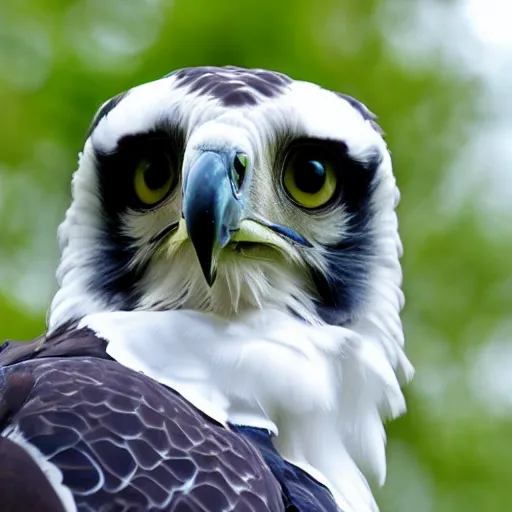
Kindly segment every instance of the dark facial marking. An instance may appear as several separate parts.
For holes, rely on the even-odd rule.
[[[210,95],[217,99],[226,107],[255,106],[260,100],[260,95],[266,98],[275,97],[283,93],[292,80],[285,75],[275,72],[255,69],[251,70],[231,66],[225,67],[206,67],[189,68],[181,69],[167,76],[175,76],[178,86],[188,87],[191,92]]]
[[[87,140],[102,119],[110,112],[121,102],[123,98],[125,98],[129,91],[127,91],[117,95],[111,99],[104,105],[101,108],[96,115],[92,123],[86,133],[85,139]]]
[[[305,247],[313,247],[311,243],[303,237],[294,231],[287,227],[272,223],[267,222],[263,222],[260,220],[257,222],[260,222],[267,226],[268,228],[291,241],[296,244]]]
[[[373,213],[371,205],[371,201],[376,184],[375,175],[382,158],[378,150],[364,161],[358,161],[350,156],[347,145],[341,141],[302,137],[291,141],[286,135],[281,135],[277,143],[277,151],[274,165],[276,169],[284,169],[287,156],[291,154],[292,148],[317,146],[324,149],[330,155],[338,177],[338,190],[328,208],[343,208],[349,216],[347,230],[339,244],[327,247],[324,256],[327,262],[327,272],[313,271],[313,277],[319,297],[317,304],[317,312],[327,323],[340,325],[349,321],[354,312],[364,299],[367,286],[370,261],[373,254],[374,243],[373,234],[369,228]],[[311,211],[310,215],[316,215],[315,211]]]
[[[176,129],[157,128],[149,132],[126,136],[119,140],[115,151],[107,153],[96,152],[100,190],[103,207],[109,217],[114,218],[129,208],[138,209],[139,202],[134,192],[133,177],[136,170],[141,163],[147,160],[147,165],[144,175],[146,183],[151,189],[158,189],[168,178],[168,173],[163,172],[169,165],[174,169],[179,169],[184,148],[184,135],[180,130]]]
[[[158,244],[162,241],[163,241],[166,236],[179,227],[179,221],[176,221],[171,223],[165,227],[160,231],[153,237],[150,239],[150,243],[154,244]]]
[[[266,82],[271,84],[284,86],[288,85],[293,81],[289,77],[281,73],[267,70],[255,69],[257,70],[253,70],[254,75],[258,77]]]
[[[356,99],[346,94],[342,93],[335,92],[336,95],[340,97],[346,101],[356,110],[360,113],[365,120],[369,121],[371,125],[379,135],[383,136],[384,132],[377,122],[376,123],[377,116],[373,113],[362,103]]]
[[[253,106],[257,104],[259,99],[250,92],[243,90],[237,90],[235,89],[230,92],[222,97],[222,102],[226,107],[247,106]]]
[[[371,230],[371,222],[373,214],[371,200],[376,186],[375,173],[381,162],[381,154],[376,150],[373,157],[364,162],[359,162],[347,156],[343,173],[343,182],[341,190],[341,201],[345,207],[345,211],[350,214],[347,229],[341,242],[333,246],[328,247],[325,256],[328,268],[325,273],[316,273],[313,277],[321,299],[318,303],[317,310],[322,318],[328,323],[339,325],[348,323],[357,309],[364,302],[371,261],[374,254],[374,236]]]
[[[184,134],[176,128],[162,127],[147,133],[127,136],[120,140],[115,151],[108,153],[96,152],[99,192],[102,208],[104,225],[101,238],[96,245],[94,257],[97,271],[94,278],[89,285],[93,291],[105,296],[107,302],[125,310],[133,309],[140,297],[136,287],[144,272],[144,268],[134,268],[130,265],[135,255],[134,242],[123,230],[121,218],[128,208],[137,209],[138,204],[133,189],[133,175],[142,159],[154,157],[158,160],[162,155],[172,160],[176,170],[181,165],[184,143]]]

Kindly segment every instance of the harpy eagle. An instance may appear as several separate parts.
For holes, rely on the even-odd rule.
[[[29,344],[6,342],[0,355],[0,499],[2,511],[113,511],[362,512],[378,510],[367,481],[383,483],[386,469],[384,419],[397,416],[406,409],[401,387],[413,373],[403,350],[401,271],[399,260],[402,252],[395,211],[399,198],[388,150],[372,113],[355,99],[276,72],[228,67],[198,67],[179,70],[159,80],[138,86],[105,102],[93,120],[72,183],[72,202],[57,235],[62,255],[57,271],[58,289],[49,309],[47,334]]]

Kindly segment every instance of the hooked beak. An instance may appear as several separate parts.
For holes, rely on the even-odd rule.
[[[238,188],[229,155],[223,152],[209,151],[203,151],[189,168],[183,187],[183,205],[182,210],[188,235],[193,245],[206,281],[210,286],[215,282],[217,261],[221,250],[228,244],[240,227],[241,217],[241,208],[240,199],[237,194]]]
[[[294,246],[313,247],[311,243],[292,229],[267,221],[260,217],[243,215],[242,210],[243,193],[242,184],[250,180],[244,180],[245,172],[237,172],[233,165],[233,153],[220,151],[205,150],[192,162],[184,177],[182,196],[182,218],[180,222],[171,224],[162,230],[153,241],[157,243],[171,232],[169,243],[173,245],[189,239],[194,247],[203,274],[210,287],[215,281],[217,264],[220,253],[230,242],[239,243],[262,244],[279,250],[290,258],[300,260],[300,253],[292,249]]]

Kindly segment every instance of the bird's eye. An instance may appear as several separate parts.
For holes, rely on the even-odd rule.
[[[154,206],[163,200],[176,185],[176,173],[169,158],[161,156],[157,158],[143,159],[139,164],[134,175],[134,189],[137,196],[144,206],[149,207]]]
[[[288,156],[285,165],[283,177],[284,186],[291,199],[304,208],[313,209],[321,207],[327,204],[335,194],[337,187],[337,175],[335,171],[333,161],[329,154],[321,148],[311,147],[301,147]]]
[[[232,166],[232,171],[234,180],[234,184],[237,192],[239,191],[243,183],[248,164],[248,158],[246,154],[242,153],[237,153],[233,161]]]

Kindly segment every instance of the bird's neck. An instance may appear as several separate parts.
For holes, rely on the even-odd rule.
[[[376,350],[375,340],[365,339],[353,330],[336,326],[312,326],[293,316],[276,310],[256,310],[244,313],[235,319],[227,320],[209,313],[182,310],[158,312],[116,312],[92,314],[83,318],[78,327],[89,327],[108,342],[107,353],[123,365],[142,372],[177,391],[206,414],[218,422],[265,428],[276,434],[275,444],[283,458],[302,468],[331,489],[341,509],[360,512],[376,510],[376,506],[366,481],[358,465],[381,481],[385,471],[384,434],[379,412],[385,403],[393,416],[404,410],[404,399],[390,363],[383,352]]]

